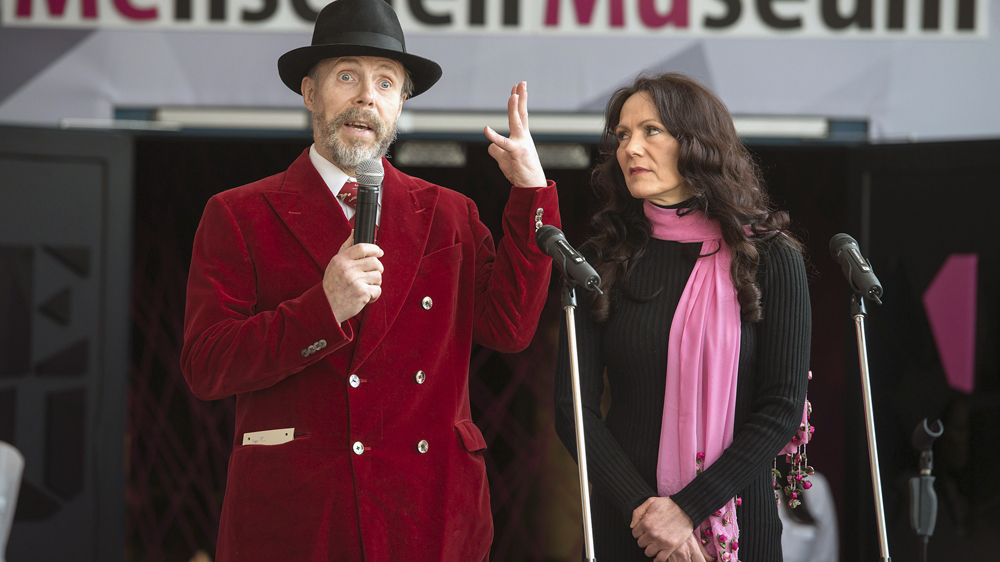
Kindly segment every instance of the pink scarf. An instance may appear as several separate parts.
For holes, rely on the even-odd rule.
[[[740,307],[730,273],[732,250],[724,243],[719,225],[699,210],[678,217],[678,209],[664,209],[644,200],[644,213],[652,224],[652,238],[688,243],[702,242],[700,254],[678,303],[669,333],[665,396],[657,468],[657,492],[662,498],[678,492],[706,467],[712,464],[732,442],[741,330]],[[735,508],[740,500],[734,497],[704,522],[696,522],[698,534],[709,553],[724,562],[737,560],[739,534]]]

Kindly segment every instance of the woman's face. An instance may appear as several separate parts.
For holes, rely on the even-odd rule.
[[[688,187],[679,173],[677,163],[679,143],[661,122],[657,109],[650,95],[646,92],[639,92],[634,94],[625,102],[615,132],[618,139],[617,159],[632,197],[645,199],[662,206],[674,205],[687,199],[690,195]]]

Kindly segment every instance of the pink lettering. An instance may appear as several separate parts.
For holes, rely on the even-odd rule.
[[[597,0],[573,0],[576,16],[577,23],[584,25],[590,25]],[[611,27],[624,27],[624,11],[623,0],[610,0],[610,11],[609,18]],[[560,4],[561,0],[547,0],[545,22],[545,26],[558,26],[560,17]]]
[[[647,27],[654,28],[659,28],[671,23],[676,27],[681,28],[688,28],[688,6],[689,0],[673,0],[670,11],[664,15],[660,15],[656,9],[655,0],[639,0],[639,7],[640,17],[642,21]]]
[[[83,18],[92,19],[97,18],[97,9],[96,0],[81,0],[81,13]],[[66,6],[67,0],[47,0],[48,11],[50,16],[63,16]],[[32,0],[17,0],[16,16],[19,18],[30,18],[32,15]]]
[[[144,9],[137,8],[130,3],[130,0],[114,0],[114,4],[118,11],[126,18],[136,20],[142,20],[157,19],[157,8],[155,7]]]

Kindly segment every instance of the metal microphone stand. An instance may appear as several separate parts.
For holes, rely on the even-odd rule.
[[[575,283],[564,276],[564,283],[562,291],[562,305],[566,315],[567,337],[572,386],[575,433],[581,495],[581,502],[584,532],[585,561],[590,562],[595,562],[592,523],[590,505],[589,481],[587,467],[585,437],[583,422],[582,404],[575,325],[575,311],[577,304],[575,293]]]
[[[876,509],[881,557],[879,562],[892,562],[889,553],[879,471],[879,467],[869,377],[865,330],[865,323],[866,311],[862,293],[856,291],[852,298],[852,306],[851,313],[854,319],[856,327],[866,424],[875,505]]]

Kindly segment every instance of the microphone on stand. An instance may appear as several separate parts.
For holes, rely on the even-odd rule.
[[[536,243],[541,250],[553,259],[555,263],[566,279],[591,291],[595,291],[599,294],[604,294],[600,289],[601,279],[593,268],[567,241],[562,231],[550,225],[544,225],[537,229],[535,235]]]
[[[856,293],[865,296],[879,304],[882,304],[880,298],[883,294],[883,290],[868,261],[862,256],[857,241],[847,234],[841,233],[834,236],[830,241],[829,246],[832,257],[841,265],[843,273]]]
[[[567,241],[563,233],[558,229],[550,225],[536,227],[535,236],[536,244],[546,255],[550,256],[564,277],[561,295],[562,306],[565,312],[566,340],[570,366],[577,459],[580,487],[584,542],[584,561],[595,562],[591,510],[586,442],[584,423],[582,415],[583,409],[580,387],[580,380],[576,334],[575,310],[577,305],[575,286],[580,285],[588,290],[603,294],[600,288],[600,277],[593,268]]]
[[[376,235],[376,222],[378,217],[379,199],[379,192],[384,176],[384,171],[381,158],[372,158],[359,163],[355,172],[358,185],[358,189],[355,220],[355,243],[375,243]]]
[[[882,288],[872,269],[870,262],[863,257],[856,241],[849,235],[841,233],[831,238],[829,246],[832,257],[839,263],[854,293],[851,300],[851,315],[854,319],[857,337],[860,373],[862,381],[862,392],[868,447],[873,495],[875,504],[881,562],[889,562],[891,558],[889,552],[876,439],[865,331],[865,319],[867,314],[865,309],[864,296],[881,304]]]

